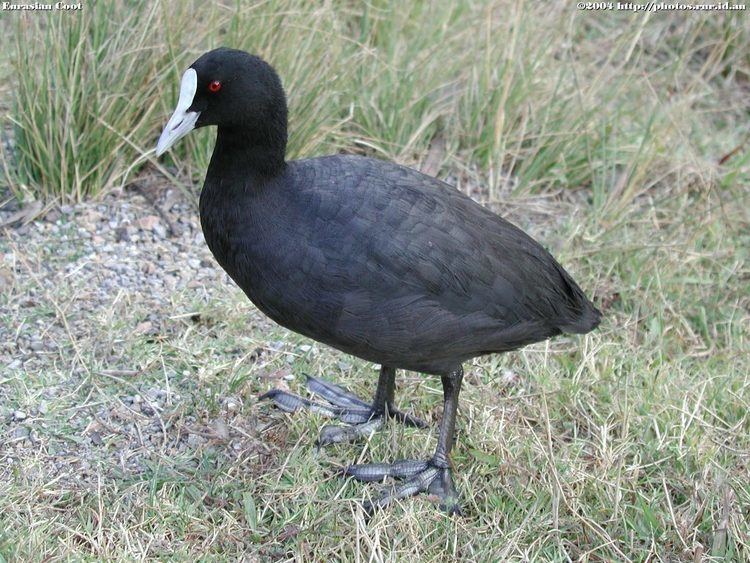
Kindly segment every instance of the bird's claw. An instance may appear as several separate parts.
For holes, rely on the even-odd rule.
[[[316,444],[318,448],[335,443],[342,443],[370,436],[382,427],[386,414],[407,425],[422,428],[428,426],[423,420],[390,407],[384,412],[378,412],[367,403],[343,387],[312,376],[307,376],[306,384],[309,391],[325,399],[329,404],[313,401],[282,390],[274,389],[262,395],[260,399],[271,399],[277,407],[287,412],[294,412],[301,409],[306,409],[333,418],[337,418],[349,426],[324,425]]]
[[[391,477],[401,481],[392,487],[383,491],[378,498],[364,503],[364,507],[368,514],[373,514],[374,510],[385,507],[394,500],[406,498],[424,492],[435,495],[440,498],[440,508],[450,515],[462,513],[459,503],[459,497],[454,486],[450,468],[437,466],[431,461],[403,460],[391,464],[377,463],[353,465],[344,469],[343,473],[358,480],[367,482],[380,481],[387,477]]]

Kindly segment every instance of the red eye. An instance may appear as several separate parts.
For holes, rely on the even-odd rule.
[[[209,91],[213,93],[214,93],[218,92],[221,88],[222,85],[220,81],[216,80],[215,80],[211,82],[210,82],[208,86]]]

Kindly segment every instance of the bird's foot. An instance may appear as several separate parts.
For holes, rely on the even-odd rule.
[[[344,469],[344,474],[365,482],[381,481],[388,476],[400,481],[392,487],[384,490],[376,500],[365,503],[365,508],[370,514],[375,510],[386,506],[395,499],[400,499],[415,495],[422,492],[438,496],[440,500],[440,508],[450,515],[462,513],[459,503],[459,496],[455,488],[450,468],[444,463],[437,463],[433,460],[426,461],[410,460],[402,460],[390,464],[376,463],[352,465]]]
[[[293,412],[305,408],[324,415],[337,418],[348,426],[327,425],[323,427],[317,442],[318,447],[334,443],[348,442],[363,437],[368,437],[381,428],[387,415],[411,426],[423,428],[428,425],[420,419],[398,410],[391,406],[381,409],[376,409],[343,387],[311,376],[307,376],[307,389],[326,400],[329,404],[320,403],[277,389],[265,393],[260,399],[271,399],[276,406],[287,412]]]

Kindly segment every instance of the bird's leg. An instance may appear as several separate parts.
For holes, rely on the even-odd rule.
[[[429,461],[404,460],[389,464],[377,463],[353,465],[345,468],[344,473],[362,481],[380,481],[386,477],[402,480],[392,488],[383,492],[379,498],[365,506],[369,510],[385,506],[395,499],[405,498],[424,491],[436,495],[441,499],[441,508],[450,514],[460,514],[459,497],[454,486],[450,466],[450,454],[454,440],[455,423],[460,389],[463,377],[463,370],[459,369],[441,378],[444,392],[444,411],[435,453]]]
[[[395,388],[395,376],[396,372],[395,368],[383,366],[380,371],[379,381],[371,407],[372,412],[374,416],[386,416],[394,418],[407,425],[422,428],[427,426],[425,422],[418,418],[412,416],[397,409],[394,402]]]
[[[348,426],[327,425],[323,427],[317,442],[318,446],[349,441],[370,435],[382,427],[386,417],[391,417],[411,426],[426,427],[425,423],[419,419],[396,409],[394,402],[395,380],[395,368],[382,366],[378,384],[372,404],[365,402],[343,387],[311,376],[307,380],[307,386],[310,391],[326,400],[329,404],[320,403],[279,390],[273,390],[263,395],[261,399],[270,398],[280,409],[290,412],[305,408],[333,417],[338,418]]]

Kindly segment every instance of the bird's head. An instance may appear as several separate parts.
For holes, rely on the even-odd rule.
[[[258,57],[240,50],[219,48],[203,54],[182,75],[177,105],[158,141],[156,149],[157,156],[161,155],[181,138],[195,128],[211,125],[215,125],[228,137],[245,144],[262,146],[271,142],[285,146],[287,113],[285,96],[279,77],[270,65]]]

